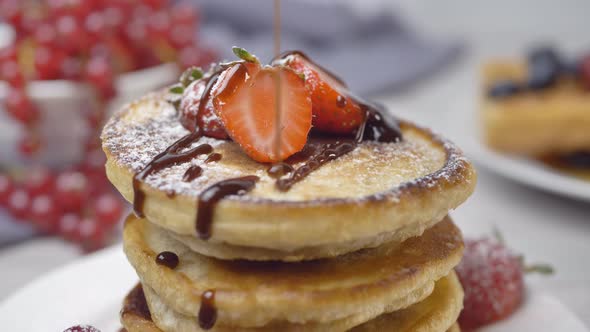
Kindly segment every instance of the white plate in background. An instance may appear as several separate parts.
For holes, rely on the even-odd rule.
[[[540,162],[532,159],[499,153],[489,148],[482,142],[480,126],[476,119],[477,110],[470,108],[458,107],[445,118],[449,120],[445,125],[445,132],[456,144],[462,148],[469,158],[473,160],[476,164],[517,182],[560,195],[583,200],[590,201],[590,181],[586,181],[555,170]]]
[[[103,332],[116,332],[120,330],[119,315],[122,301],[127,292],[137,283],[137,276],[125,258],[121,246],[115,246],[59,269],[42,277],[15,293],[0,304],[0,326],[3,331],[36,332],[44,331],[53,332],[60,332],[68,327],[79,324],[89,324],[98,328]],[[589,332],[575,315],[553,297],[531,291],[525,304],[510,319],[482,330],[486,332],[516,332],[525,331],[548,332],[562,331],[575,332]]]

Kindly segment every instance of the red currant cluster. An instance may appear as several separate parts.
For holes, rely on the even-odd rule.
[[[102,247],[106,244],[116,225],[123,215],[124,206],[121,200],[113,191],[105,177],[102,165],[98,166],[91,163],[85,163],[70,170],[55,172],[43,167],[34,167],[20,174],[9,175],[0,173],[0,208],[4,208],[17,220],[28,220],[42,233],[54,235],[61,235],[64,239],[82,244],[85,249],[94,250]]]
[[[175,61],[182,67],[205,65],[217,59],[214,51],[200,46],[196,37],[199,14],[192,4],[182,1],[152,0],[0,0],[0,17],[11,25],[15,32],[15,40],[11,45],[0,50],[0,79],[6,81],[9,87],[4,104],[6,112],[23,126],[25,134],[19,144],[19,151],[25,156],[33,156],[43,146],[39,133],[40,109],[26,93],[27,82],[34,80],[49,80],[64,79],[88,84],[95,89],[96,101],[89,109],[83,111],[91,131],[86,142],[84,162],[73,170],[57,172],[41,168],[31,169],[21,182],[17,176],[0,172],[0,206],[4,206],[18,219],[31,219],[41,231],[61,234],[68,239],[81,240],[93,246],[102,242],[105,231],[121,217],[122,203],[106,189],[109,185],[104,175],[103,156],[98,139],[108,101],[115,96],[114,80],[119,74]]]

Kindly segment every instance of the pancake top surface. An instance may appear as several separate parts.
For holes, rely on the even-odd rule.
[[[207,143],[214,147],[214,151],[223,154],[222,161],[204,164],[205,155],[195,158],[191,161],[170,167],[148,176],[144,182],[154,189],[193,197],[209,186],[223,179],[248,175],[256,175],[261,179],[254,190],[246,195],[230,199],[254,202],[274,201],[291,202],[313,201],[318,199],[353,200],[370,197],[378,199],[384,196],[394,199],[398,193],[394,190],[401,185],[410,187],[418,185],[424,187],[435,186],[438,180],[443,179],[451,182],[464,181],[468,175],[465,169],[471,167],[455,146],[428,131],[406,123],[401,123],[404,139],[401,143],[386,143],[364,142],[352,152],[325,165],[313,172],[303,181],[294,185],[288,192],[282,192],[275,189],[275,181],[266,172],[268,165],[255,162],[242,152],[236,143],[203,137],[192,146]],[[154,93],[132,103],[108,122],[102,135],[104,148],[108,157],[122,167],[133,173],[140,171],[157,155],[189,132],[179,123],[175,109],[165,99],[164,93]],[[190,182],[182,181],[182,177],[191,164],[202,166],[204,174]]]

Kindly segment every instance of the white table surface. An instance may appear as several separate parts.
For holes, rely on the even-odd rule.
[[[454,107],[466,107],[475,109],[476,65],[481,59],[491,55],[520,54],[533,40],[555,40],[560,47],[568,51],[590,50],[587,16],[590,11],[590,2],[582,0],[560,1],[517,1],[499,0],[493,1],[447,0],[418,1],[408,0],[391,2],[374,0],[401,10],[409,22],[426,30],[426,34],[436,36],[448,36],[466,39],[470,44],[466,55],[454,65],[445,69],[434,78],[402,94],[379,97],[395,113],[445,132],[446,116]],[[558,272],[552,277],[529,276],[527,280],[530,287],[554,295],[571,309],[590,327],[590,203],[571,200],[534,190],[506,180],[479,167],[479,181],[475,194],[466,203],[452,214],[467,236],[489,234],[494,226],[500,228],[510,246],[526,255],[527,261],[551,263]],[[77,248],[54,239],[38,239],[0,251],[0,300],[13,291],[46,272],[80,256]],[[453,133],[446,132],[452,138]]]

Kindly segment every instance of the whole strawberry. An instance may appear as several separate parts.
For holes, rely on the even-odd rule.
[[[460,280],[465,292],[464,308],[459,318],[459,324],[463,330],[468,331],[503,319],[515,312],[523,301],[524,295],[524,273],[535,272],[546,274],[550,274],[554,271],[550,266],[544,265],[523,266],[523,257],[514,253],[505,246],[499,233],[495,233],[497,239],[485,238],[465,241],[465,253],[463,259],[456,269]]]
[[[502,319],[512,314],[522,302],[524,290],[523,271],[521,257],[514,254],[500,242],[489,238],[474,240],[466,240],[465,247],[465,254],[462,261],[456,269],[465,292],[464,307],[458,322],[464,330],[470,330]]]

